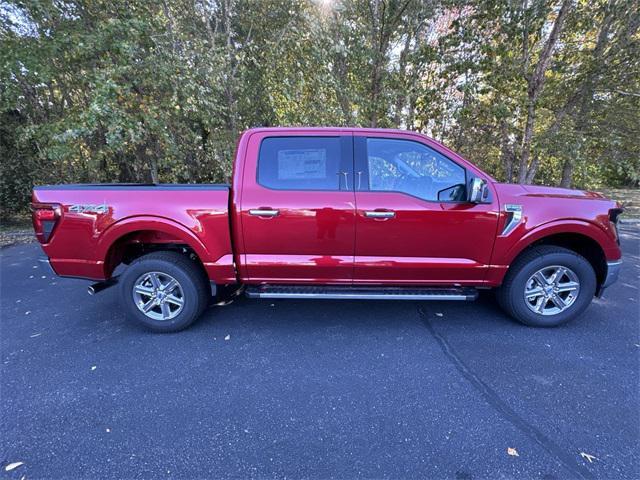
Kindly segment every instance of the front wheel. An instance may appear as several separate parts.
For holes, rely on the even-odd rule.
[[[596,275],[590,263],[583,257],[568,249],[552,246],[538,246],[531,249],[521,255],[510,268],[497,294],[499,302],[505,311],[517,320],[526,325],[540,327],[551,327],[560,325],[574,319],[587,308],[594,296],[596,288]]]
[[[206,277],[200,266],[186,256],[176,252],[162,251],[148,254],[136,259],[122,274],[120,282],[120,296],[127,315],[138,323],[156,332],[175,332],[186,328],[196,320],[207,306],[210,296]]]

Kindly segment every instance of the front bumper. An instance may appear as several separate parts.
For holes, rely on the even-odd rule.
[[[622,260],[607,262],[607,271],[606,276],[598,291],[598,296],[601,296],[604,290],[611,285],[617,281],[622,264]]]

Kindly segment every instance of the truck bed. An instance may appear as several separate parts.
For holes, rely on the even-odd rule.
[[[34,188],[32,200],[35,204],[56,204],[60,206],[60,216],[43,248],[57,274],[99,280],[109,279],[125,246],[136,242],[186,245],[198,255],[210,277],[223,283],[235,280],[229,218],[229,185],[219,184],[70,184],[38,186]]]

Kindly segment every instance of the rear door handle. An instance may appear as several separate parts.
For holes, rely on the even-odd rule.
[[[279,210],[275,209],[250,209],[249,212],[250,215],[262,217],[274,217],[278,215],[279,214]]]
[[[380,219],[387,219],[394,218],[395,216],[395,212],[391,211],[365,211],[365,216],[369,218]]]

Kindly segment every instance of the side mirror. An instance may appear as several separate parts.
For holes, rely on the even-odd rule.
[[[478,204],[485,203],[490,203],[489,196],[490,191],[486,180],[478,177],[473,177],[469,185],[468,201],[472,203]]]

